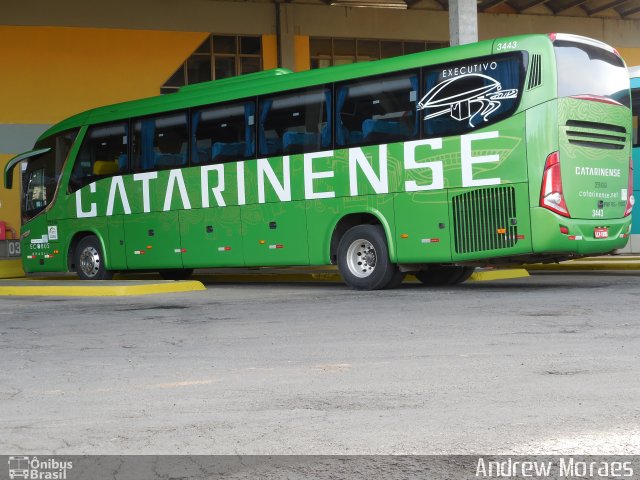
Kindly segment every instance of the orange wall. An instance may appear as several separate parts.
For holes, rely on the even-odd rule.
[[[617,48],[618,51],[625,61],[628,67],[636,66],[640,66],[640,48]]]
[[[295,71],[302,71],[310,69],[310,50],[309,37],[307,36],[296,35],[294,38],[295,66]]]
[[[0,79],[0,123],[54,123],[66,117],[92,107],[158,94],[162,84],[206,37],[208,33],[201,33],[48,27],[0,27],[0,59],[2,59],[3,73]]]
[[[53,124],[71,115],[93,107],[159,94],[159,88],[178,67],[200,44],[209,33],[51,27],[20,27],[0,26],[0,60],[2,67],[0,78],[0,124]],[[19,228],[19,180],[14,180],[14,189],[7,191],[0,185],[0,220],[6,221],[14,228]],[[13,156],[2,150],[2,138],[0,138],[0,166],[3,172],[5,163]]]
[[[14,188],[11,190],[6,190],[3,188],[4,182],[4,167],[12,155],[6,155],[0,154],[0,166],[1,170],[0,193],[0,221],[4,221],[18,232],[20,229],[20,215],[19,200],[20,178],[19,168],[14,168],[14,177],[13,182]]]
[[[263,69],[266,70],[274,69],[278,67],[277,62],[277,39],[276,35],[262,35],[263,66]]]

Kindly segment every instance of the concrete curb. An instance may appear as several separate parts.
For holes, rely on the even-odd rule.
[[[261,273],[245,273],[241,274],[219,273],[195,274],[193,277],[205,283],[309,283],[345,283],[338,272],[326,271],[321,272],[287,273],[283,271],[276,273],[269,272]],[[481,270],[474,273],[469,279],[470,282],[501,280],[528,277],[530,273],[525,269],[520,268],[516,269],[507,269]],[[403,283],[421,283],[412,275],[408,275]]]
[[[163,282],[131,281],[125,282],[119,281],[89,282],[84,282],[77,280],[72,284],[64,285],[64,282],[45,280],[24,280],[22,285],[18,284],[8,285],[0,285],[0,296],[55,296],[84,297],[148,295],[152,294],[175,293],[207,290],[205,286],[199,281],[169,281]],[[43,283],[38,285],[33,283]]]
[[[25,274],[22,268],[22,263],[20,259],[2,259],[0,262],[0,279],[24,277]]]
[[[125,296],[186,292],[207,290],[204,284],[229,283],[247,284],[254,283],[334,283],[343,284],[342,278],[336,271],[324,271],[320,272],[309,269],[305,272],[288,273],[284,271],[276,273],[271,272],[229,273],[207,273],[194,275],[194,280],[184,281],[164,281],[155,279],[153,275],[140,275],[133,279],[134,275],[118,275],[115,280],[107,281],[85,282],[80,280],[74,275],[67,275],[18,278],[0,281],[0,296],[61,296],[80,297]],[[504,270],[483,270],[476,272],[470,277],[469,282],[479,282],[528,277],[529,273],[523,269],[506,269]],[[408,275],[404,283],[420,283],[414,276]]]
[[[592,257],[575,260],[572,260],[560,263],[546,264],[537,264],[527,265],[523,267],[530,271],[591,271],[612,270],[627,271],[640,270],[640,256],[619,255],[617,256]]]

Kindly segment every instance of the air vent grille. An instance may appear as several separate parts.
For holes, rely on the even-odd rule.
[[[533,54],[531,57],[530,71],[529,78],[528,86],[528,90],[530,90],[541,85],[542,81],[541,62],[541,54]]]
[[[627,139],[627,133],[626,128],[616,125],[594,122],[570,120],[567,123],[566,135],[570,144],[591,148],[608,149],[614,149],[619,150],[625,147]]]
[[[455,249],[457,253],[467,253],[510,248],[516,245],[518,239],[516,213],[515,191],[514,187],[507,186],[503,187],[495,187],[470,191],[453,197],[454,235]]]

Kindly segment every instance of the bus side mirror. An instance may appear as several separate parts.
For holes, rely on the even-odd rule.
[[[29,158],[37,157],[50,151],[52,149],[49,147],[40,149],[34,150],[20,154],[10,160],[5,167],[4,174],[4,185],[6,189],[12,189],[13,183],[13,171],[16,165],[25,160]]]

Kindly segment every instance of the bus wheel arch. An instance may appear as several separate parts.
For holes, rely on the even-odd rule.
[[[382,225],[380,219],[372,213],[351,213],[341,218],[336,224],[333,230],[330,245],[330,264],[337,265],[337,253],[340,240],[347,231],[352,228],[359,225]]]
[[[340,238],[337,251],[337,260],[338,268],[346,284],[350,287],[357,290],[376,290],[397,287],[402,281],[405,275],[390,259],[386,232],[381,224],[360,224],[350,228]]]

